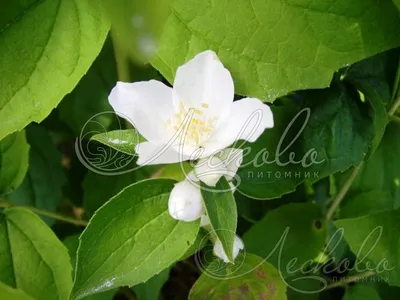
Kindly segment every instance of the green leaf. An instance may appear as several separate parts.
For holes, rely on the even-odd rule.
[[[135,182],[142,180],[148,177],[149,175],[142,167],[141,169],[123,174],[111,176],[103,175],[92,172],[88,172],[85,178],[83,183],[84,193],[84,206],[85,212],[88,217],[92,216],[97,209],[105,203],[112,197],[119,193],[121,190]]]
[[[318,279],[314,276],[307,277],[307,276],[302,274],[298,274],[297,276],[286,278],[285,282],[287,286],[287,296],[289,300],[317,300],[319,296],[318,292],[322,290],[321,283],[320,279]]]
[[[64,97],[58,108],[60,120],[67,124],[71,128],[77,136],[82,133],[93,132],[101,132],[109,128],[115,118],[113,114],[113,110],[109,104],[108,100],[108,96],[111,90],[115,85],[117,81],[117,75],[114,52],[112,46],[111,39],[107,39],[102,50],[86,74],[82,78],[72,92]]]
[[[16,300],[35,300],[21,290],[17,289],[14,289],[0,282],[0,295],[1,299]]]
[[[211,4],[202,0],[192,1],[178,0],[173,3],[172,12],[165,26],[158,53],[151,63],[172,83],[177,68],[198,53],[208,49],[214,50],[234,77],[236,93],[256,97],[269,101],[294,90],[327,87],[331,81],[333,73],[346,64],[350,64],[372,55],[395,47],[400,44],[400,37],[396,34],[400,27],[400,21],[394,5],[391,1],[382,2],[377,0],[355,0],[350,3],[346,0],[309,1],[305,0],[272,0],[267,2],[263,0],[242,1],[238,0],[224,0]]]
[[[399,10],[400,10],[400,0],[393,0],[394,4],[396,5]]]
[[[208,242],[208,236],[207,231],[201,228],[196,237],[195,241],[191,244],[190,243],[189,247],[182,257],[181,256],[180,260],[184,260],[195,254],[200,251],[205,247]]]
[[[76,255],[79,244],[79,235],[71,235],[73,236],[68,236],[63,242],[64,244],[67,248],[70,256],[71,264],[73,267],[73,272],[75,269],[76,259]],[[104,292],[88,296],[83,298],[85,300],[112,300],[117,291],[117,289],[113,289]],[[74,276],[74,271],[73,274]]]
[[[282,280],[278,270],[270,264],[266,262],[261,258],[247,252],[245,257],[237,264],[233,265],[228,263],[221,265],[221,260],[214,260],[195,283],[190,292],[189,299],[197,300],[198,299],[222,299],[228,297],[231,299],[260,299],[283,300],[287,299],[286,294],[286,285]]]
[[[297,203],[282,206],[270,212],[260,221],[253,226],[249,231],[244,234],[243,239],[247,252],[253,253],[264,258],[276,267],[285,277],[293,275],[306,263],[316,258],[323,249],[325,241],[326,225],[319,206],[309,203]],[[294,264],[288,263],[294,259],[296,260]]]
[[[251,150],[245,157],[241,167],[237,173],[240,177],[241,181],[238,187],[239,192],[251,198],[258,199],[272,199],[280,197],[295,190],[296,186],[304,180],[305,174],[305,170],[299,168],[298,164],[288,163],[290,153],[296,154],[296,161],[301,160],[302,155],[292,142],[296,141],[296,137],[304,123],[305,113],[303,112],[299,113],[298,107],[291,103],[286,102],[285,105],[272,107],[274,118],[274,128],[266,130],[255,143],[245,143],[242,148]]]
[[[373,120],[370,114],[370,107],[369,105],[351,97],[352,90],[341,84],[337,84],[328,89],[307,91],[303,94],[305,101],[302,106],[311,110],[310,118],[302,134],[302,145],[304,153],[311,149],[315,149],[318,156],[316,160],[323,163],[311,164],[307,171],[319,173],[319,177],[322,178],[340,171],[345,171],[351,166],[355,166],[364,159],[371,146],[374,136]],[[319,178],[313,178],[314,181]]]
[[[72,284],[71,267],[67,250],[51,230],[42,222],[40,218],[28,210],[21,208],[12,208],[4,210],[0,217],[0,281],[10,286],[21,290],[36,299],[50,300],[68,299]]]
[[[365,284],[357,284],[355,285],[350,287],[346,289],[346,292],[343,298],[343,300],[379,300],[381,299],[378,293],[375,288],[369,285]]]
[[[8,200],[16,204],[32,206],[51,211],[55,211],[62,198],[62,187],[66,181],[66,177],[61,162],[61,155],[46,130],[39,125],[33,124],[26,128],[28,142],[30,143],[29,162],[29,166],[28,172],[22,184],[12,193],[7,196]],[[43,219],[50,224],[55,220],[43,217]]]
[[[22,182],[28,169],[29,149],[29,145],[26,140],[25,131],[21,131],[15,133],[8,136],[4,139],[0,141],[0,194],[3,194],[13,190],[19,186]]]
[[[400,267],[398,258],[400,254],[400,251],[397,245],[400,232],[400,210],[385,212],[356,218],[339,220],[334,222],[338,229],[343,228],[344,237],[350,246],[351,250],[355,253],[359,260],[354,263],[359,266],[362,263],[367,264],[367,261],[372,269],[376,271],[379,276],[387,278],[389,285],[400,285],[400,275],[399,271]]]
[[[131,286],[146,281],[169,266],[176,261],[180,259],[194,241],[199,230],[199,221],[193,222],[183,222],[174,220],[168,213],[168,199],[175,182],[174,180],[164,179],[154,179],[140,182],[129,186],[96,211],[85,230],[81,236],[78,250],[76,276],[71,298],[79,299],[87,295],[126,285]]]
[[[61,100],[63,96],[70,92],[89,68],[91,64],[100,51],[109,29],[109,24],[100,12],[98,2],[87,0],[77,1],[61,0],[53,1],[49,0],[39,1],[32,0],[21,2],[14,2],[0,11],[0,73],[4,74],[0,91],[0,120],[2,120],[0,128],[0,139],[13,132],[23,128],[32,121],[41,122]]]
[[[160,299],[160,296],[161,290],[163,286],[168,279],[169,278],[170,268],[167,268],[158,274],[149,279],[147,282],[137,285],[136,285],[131,289],[134,291],[137,298],[135,299],[142,300],[156,300]]]
[[[134,129],[128,129],[126,130],[117,130],[111,131],[104,133],[97,134],[91,137],[91,140],[95,140],[116,150],[130,155],[136,155],[135,150],[135,146],[146,140]]]
[[[212,229],[222,244],[222,246],[229,260],[232,262],[234,261],[233,255],[234,241],[236,235],[237,219],[237,210],[236,203],[228,182],[224,177],[221,178],[215,187],[210,187],[201,182],[201,192],[203,199],[205,209],[210,221]]]
[[[103,0],[102,3],[104,5],[105,11],[111,19],[113,26],[113,37],[118,45],[120,51],[127,54],[133,59],[141,63],[146,62],[153,57],[157,48],[158,39],[164,27],[164,24],[170,12],[169,6],[172,0],[159,1],[155,0],[139,1],[121,0],[111,1]]]
[[[395,123],[390,123],[387,127],[383,138],[378,148],[368,161],[364,165],[350,189],[342,204],[339,212],[341,218],[345,218],[354,217],[400,208],[400,158],[398,154],[400,151],[400,139],[398,138],[400,130],[400,125]],[[351,171],[341,174],[336,175],[338,186],[342,186],[347,179]]]

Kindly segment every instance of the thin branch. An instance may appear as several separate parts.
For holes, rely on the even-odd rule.
[[[394,116],[394,113],[395,115],[397,109],[399,108],[400,104],[400,97],[398,97],[395,101],[392,106],[388,112],[388,116],[390,117]]]
[[[61,221],[73,224],[77,226],[87,226],[88,222],[83,220],[80,220],[65,216],[60,214],[45,210],[34,207],[21,205],[16,205],[12,203],[2,200],[0,200],[0,207],[6,208],[13,207],[20,207],[25,208],[34,212],[41,215],[45,216]]]
[[[338,287],[346,286],[349,283],[356,282],[362,279],[370,277],[376,275],[376,273],[372,271],[366,271],[366,272],[351,276],[347,277],[346,279],[335,282],[328,285],[325,289],[326,290]]]
[[[391,122],[392,121],[398,123],[400,123],[400,117],[393,115],[390,117]]]
[[[349,178],[348,178],[343,186],[337,195],[334,199],[333,202],[328,211],[326,217],[327,220],[330,220],[333,216],[337,208],[340,204],[344,197],[346,195],[352,184],[356,178],[360,170],[364,164],[364,162],[361,162],[360,164],[355,167]]]
[[[124,82],[130,82],[131,75],[130,72],[129,57],[124,49],[119,44],[116,32],[112,29],[111,31],[111,35],[113,43],[115,59],[116,61],[118,80]]]

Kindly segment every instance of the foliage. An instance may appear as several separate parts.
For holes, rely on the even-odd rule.
[[[0,16],[0,298],[14,300],[136,299],[141,300],[173,299],[395,299],[400,290],[400,108],[400,0],[346,0],[222,0],[218,1],[178,0],[156,1],[27,0],[2,2]],[[168,199],[176,183],[184,180],[194,167],[191,161],[166,165],[138,166],[135,145],[146,141],[139,131],[113,113],[107,97],[118,81],[137,82],[154,79],[173,85],[176,70],[197,54],[208,49],[213,50],[233,76],[236,94],[261,99],[273,111],[274,127],[265,131],[256,142],[239,141],[234,146],[244,151],[244,159],[234,180],[223,176],[213,188],[199,182],[200,196],[210,223],[202,227],[200,220],[186,222],[173,219],[168,211]],[[226,263],[213,254],[213,246],[218,238],[230,262]],[[246,245],[236,258],[233,250],[237,233]]]

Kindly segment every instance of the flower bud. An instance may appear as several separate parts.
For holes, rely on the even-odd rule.
[[[204,211],[200,189],[193,184],[189,180],[184,180],[184,181],[177,183],[171,192],[169,199],[168,206],[169,212],[172,217],[177,220],[187,221],[188,222],[196,220],[201,217],[204,213]]]
[[[221,259],[228,264],[229,260],[223,248],[221,241],[218,239],[217,239],[214,245],[213,251],[215,256],[216,256]],[[236,259],[237,255],[238,255],[240,250],[244,249],[244,245],[243,242],[240,237],[236,235],[234,240],[233,251],[233,259]]]

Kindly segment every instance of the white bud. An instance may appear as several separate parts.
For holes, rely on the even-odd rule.
[[[215,186],[221,177],[226,174],[227,170],[221,159],[213,155],[212,157],[201,159],[197,164],[194,171],[197,178],[209,186]]]
[[[206,215],[202,215],[201,218],[200,226],[203,227],[207,226],[211,224],[210,221],[209,217]]]
[[[168,206],[169,212],[172,217],[177,220],[187,221],[188,222],[196,220],[204,214],[203,210],[204,211],[200,189],[188,180],[184,180],[184,181],[177,183],[171,192],[169,199]]]
[[[221,259],[228,264],[229,260],[223,248],[221,241],[218,239],[217,239],[214,245],[213,251],[215,256],[216,256]],[[244,245],[242,240],[236,235],[234,240],[233,251],[233,259],[236,259],[237,255],[238,255],[240,250],[244,249]]]
[[[243,161],[243,150],[234,148],[228,148],[221,152],[218,156],[223,162],[226,167],[228,172],[225,176],[228,181],[232,180],[238,169],[242,163]]]

